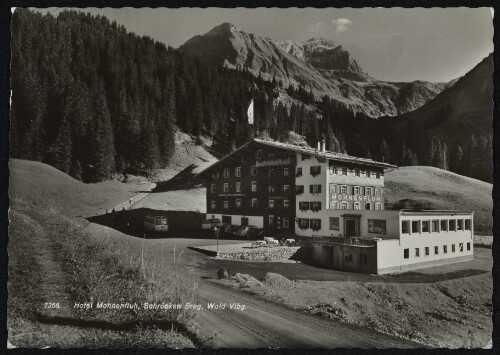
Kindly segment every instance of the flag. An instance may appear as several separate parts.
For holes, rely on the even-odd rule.
[[[248,121],[249,124],[253,124],[254,122],[254,105],[253,98],[250,103],[247,111]]]

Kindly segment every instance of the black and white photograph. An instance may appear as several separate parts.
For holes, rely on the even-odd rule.
[[[493,137],[494,9],[489,7],[371,8],[158,7],[48,8],[15,7],[10,9],[10,100],[9,127],[7,331],[7,348],[54,349],[346,349],[493,349]]]

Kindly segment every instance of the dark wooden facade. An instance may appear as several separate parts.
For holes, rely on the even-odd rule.
[[[295,177],[296,153],[277,148],[266,146],[256,142],[252,142],[238,151],[215,164],[203,173],[207,183],[207,214],[239,215],[244,216],[263,216],[265,229],[284,229],[285,219],[288,219],[288,231],[294,231],[295,223]],[[252,199],[257,199],[257,205],[252,205]],[[252,191],[252,184],[256,184],[256,191]],[[274,200],[274,207],[269,205],[270,200]],[[237,168],[240,168],[240,176],[237,176]],[[237,192],[237,183],[240,183],[240,190]],[[241,202],[241,206],[237,206],[238,198]],[[274,222],[270,220],[270,216],[274,216]],[[240,224],[239,221],[233,221],[234,224]],[[251,173],[253,168],[256,174]],[[224,189],[227,183],[227,190]]]

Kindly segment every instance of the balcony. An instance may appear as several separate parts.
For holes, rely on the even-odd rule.
[[[282,159],[264,160],[266,159],[258,160],[256,162],[256,167],[263,167],[276,166],[291,165],[292,163],[292,159],[291,157],[287,157],[289,158]]]
[[[313,242],[317,242],[325,244],[337,244],[349,246],[369,247],[373,247],[376,245],[376,241],[373,239],[359,238],[353,237],[347,238],[337,237],[333,237],[313,236]]]

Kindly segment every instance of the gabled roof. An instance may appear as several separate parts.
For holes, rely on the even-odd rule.
[[[356,157],[345,154],[328,151],[322,152],[310,147],[305,147],[286,143],[264,140],[255,138],[248,142],[233,152],[225,156],[197,174],[199,176],[216,166],[229,157],[235,154],[253,142],[272,147],[289,151],[296,152],[330,160],[342,162],[355,163],[362,165],[366,165],[383,168],[396,168],[397,166],[390,164],[369,159]]]

